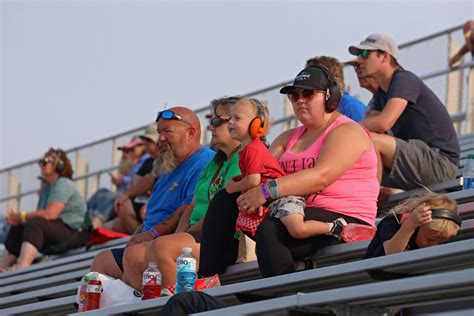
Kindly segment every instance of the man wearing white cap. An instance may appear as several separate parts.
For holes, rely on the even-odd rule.
[[[353,55],[358,56],[358,62],[362,76],[368,76],[374,78],[380,86],[374,96],[373,113],[361,122],[372,134],[373,140],[379,159],[378,178],[383,186],[398,188],[406,190],[417,188],[421,185],[427,186],[455,178],[457,173],[459,156],[459,145],[456,133],[446,108],[433,91],[429,88],[414,74],[403,69],[399,63],[398,48],[394,41],[386,35],[380,34],[371,34],[358,45],[350,46],[348,51]],[[384,134],[391,129],[394,137]]]

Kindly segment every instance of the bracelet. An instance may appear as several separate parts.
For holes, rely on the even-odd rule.
[[[265,184],[263,183],[262,182],[259,186],[264,197],[266,201],[268,201],[272,200],[272,197],[269,190]]]
[[[27,218],[27,214],[26,211],[21,211],[20,214],[20,221],[23,225],[25,223]]]
[[[267,183],[270,190],[271,196],[273,200],[277,200],[279,197],[278,184],[276,180],[274,179],[269,179]]]
[[[160,235],[157,230],[154,227],[149,230],[149,231],[154,239],[158,238]]]

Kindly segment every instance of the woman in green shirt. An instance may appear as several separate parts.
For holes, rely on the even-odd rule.
[[[25,267],[31,265],[37,254],[44,251],[60,245],[71,248],[78,247],[85,241],[81,229],[87,209],[85,202],[71,179],[73,173],[71,163],[64,151],[51,148],[39,162],[43,184],[39,197],[36,211],[29,212],[9,210],[6,218],[7,222],[11,227],[4,242],[6,250],[0,264],[0,270]]]
[[[238,150],[240,146],[240,142],[233,140],[230,136],[227,128],[227,124],[230,118],[230,108],[241,98],[231,97],[211,101],[212,113],[209,128],[212,134],[211,143],[217,150],[215,157],[206,167],[196,186],[194,197],[187,210],[183,212],[177,228],[174,234],[163,236],[155,236],[154,240],[143,242],[141,247],[131,247],[126,250],[123,259],[124,272],[123,280],[136,289],[141,290],[142,282],[142,274],[150,261],[158,261],[158,267],[162,275],[162,293],[164,294],[166,287],[175,283],[176,275],[176,260],[184,247],[191,247],[193,256],[199,261],[200,238],[203,219],[211,200],[218,191],[225,187],[225,183],[234,176],[240,175],[240,170],[238,164]]]

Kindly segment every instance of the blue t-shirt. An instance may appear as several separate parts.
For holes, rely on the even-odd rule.
[[[180,207],[191,203],[193,197],[196,185],[205,167],[216,153],[207,147],[203,147],[194,153],[172,172],[159,176],[153,188],[151,196],[147,203],[147,211],[144,222],[144,232],[150,229],[155,225],[161,223]]]
[[[365,104],[356,98],[352,96],[347,92],[344,92],[340,99],[339,104],[337,110],[342,114],[357,122],[361,121],[365,118],[366,108]]]

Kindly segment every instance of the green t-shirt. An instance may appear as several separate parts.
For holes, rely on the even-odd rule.
[[[225,183],[233,177],[241,174],[238,164],[238,151],[232,154],[230,159],[223,162],[220,170],[214,180],[212,184],[210,183],[218,169],[219,165],[214,158],[210,161],[204,170],[196,186],[194,198],[195,200],[195,205],[190,218],[190,225],[192,226],[205,216],[208,208],[209,202],[219,190],[225,187]]]
[[[60,215],[59,218],[72,229],[78,229],[83,223],[87,208],[86,204],[73,181],[65,177],[61,177],[51,185],[47,184],[41,192],[40,195],[37,207],[39,209],[46,209],[49,202],[63,202],[65,206]]]

